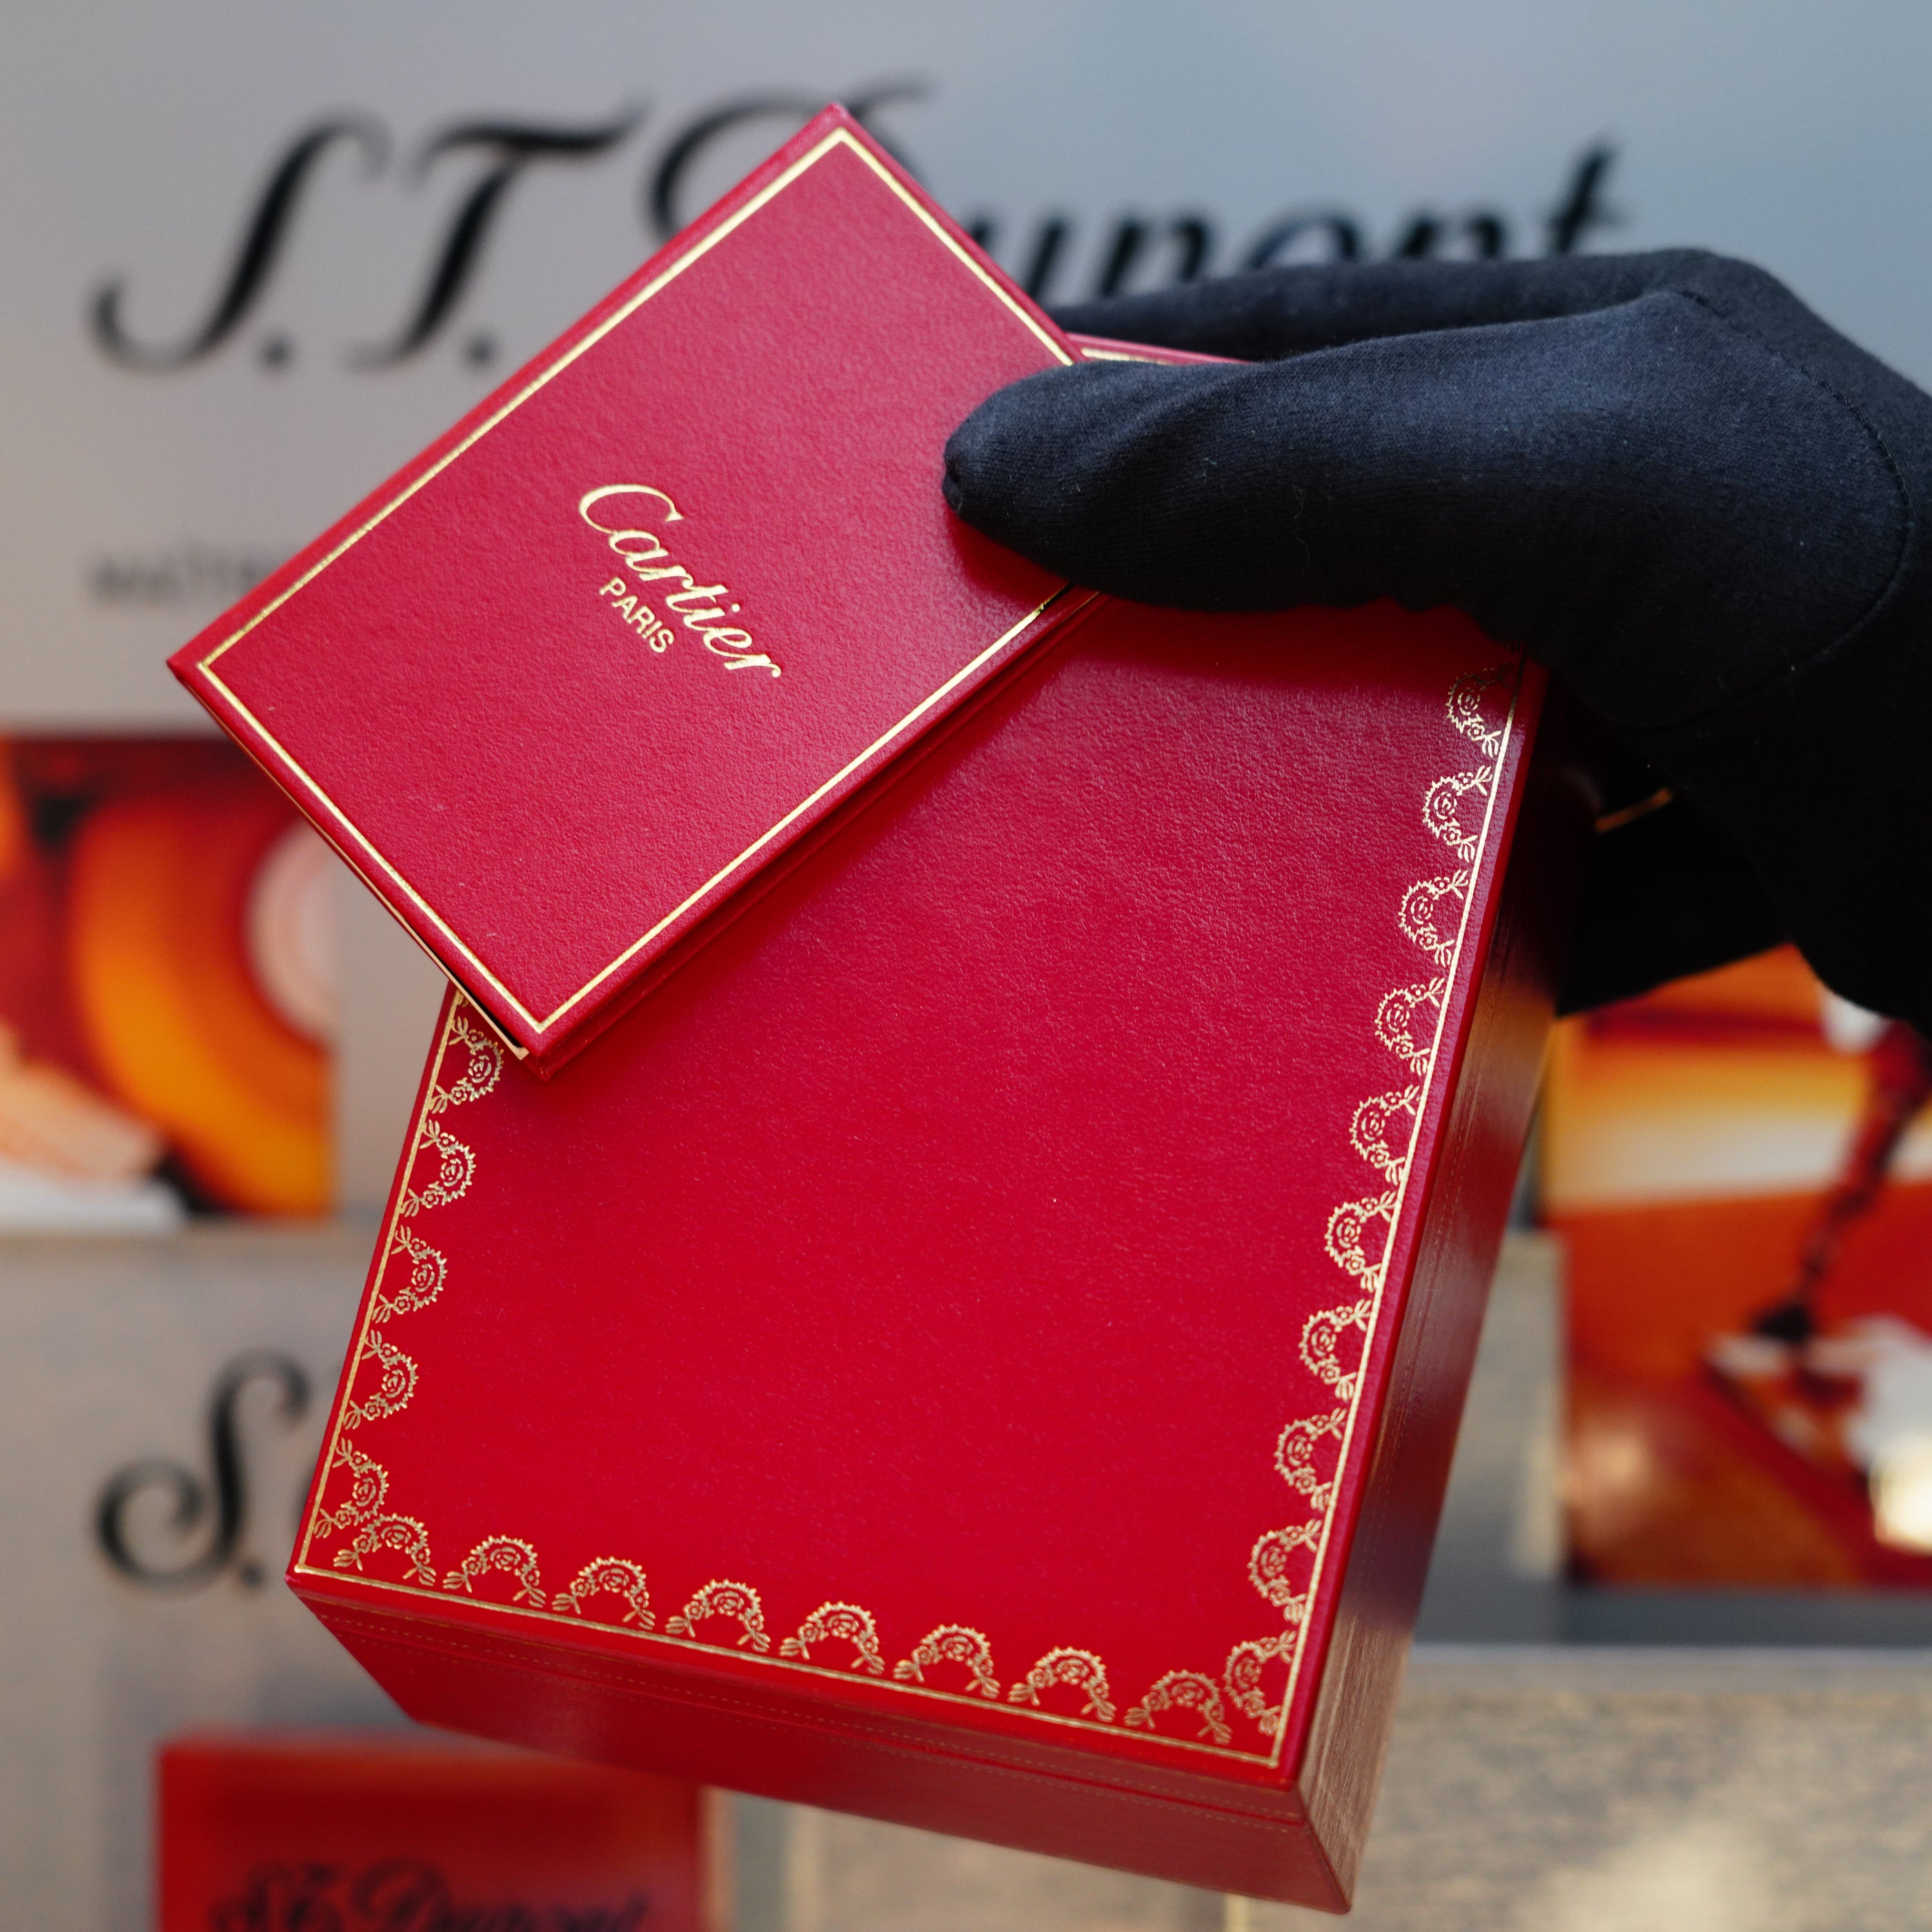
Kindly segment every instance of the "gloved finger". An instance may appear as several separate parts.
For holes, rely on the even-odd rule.
[[[962,518],[1063,577],[1138,601],[1203,610],[1348,605],[1389,596],[1412,610],[1448,604],[1566,673],[1587,704],[1613,724],[1642,728],[1679,722],[1785,672],[1868,612],[1889,582],[1909,520],[1884,449],[1837,393],[1694,298],[1664,292],[1580,316],[1376,338],[1264,364],[1170,368],[1118,362],[1054,370],[1010,386],[975,410],[947,444],[944,488]],[[1738,641],[1719,654],[1700,647],[1714,627]]]
[[[1503,262],[1409,260],[1295,265],[1241,273],[1154,292],[1055,307],[1054,319],[1067,331],[1246,360],[1268,360],[1379,337],[1580,314],[1628,302],[1659,287],[1731,283],[1741,276],[1768,281],[1757,270],[1696,250]]]

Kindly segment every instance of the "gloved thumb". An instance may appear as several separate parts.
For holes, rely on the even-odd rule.
[[[1045,373],[995,394],[960,426],[946,449],[945,494],[962,518],[1063,577],[1136,600],[1204,610],[1355,604],[1387,596],[1414,610],[1448,604],[1566,673],[1586,700],[1615,724],[1656,728],[1696,716],[1769,679],[1857,620],[1881,594],[1898,554],[1898,496],[1881,448],[1836,396],[1772,350],[1679,293],[1662,292],[1586,314],[1380,338],[1264,364],[1170,367],[1112,362]]]

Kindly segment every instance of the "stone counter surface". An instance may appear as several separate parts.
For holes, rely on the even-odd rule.
[[[1932,1926],[1932,1651],[1891,1653],[1557,1649],[1420,1649],[1412,1662],[1354,1920],[1362,1932],[1428,1926],[1432,1931],[1616,1932],[1639,1926],[1690,1932],[1850,1932]],[[1308,1918],[1256,1908],[1253,1932]]]
[[[1424,1646],[1412,1662],[1354,1911],[1348,1919],[1220,1897],[855,1820],[740,1802],[740,1932],[1282,1932],[1346,1924],[1356,1932],[1900,1932],[1932,1926],[1932,1652],[1856,1653]]]

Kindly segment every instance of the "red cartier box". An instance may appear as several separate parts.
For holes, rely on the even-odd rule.
[[[462,1927],[517,1932],[724,1932],[722,1842],[710,1823],[709,1795],[686,1782],[490,1749],[386,1734],[273,1732],[193,1735],[164,1744],[156,1759],[158,1932],[452,1932]]]
[[[472,413],[170,661],[176,674],[310,819],[518,1052],[548,1072],[637,998],[712,914],[900,752],[1084,601],[1078,593],[951,518],[938,488],[941,449],[957,422],[1004,383],[1075,359],[1066,339],[843,110],[830,109]]]
[[[1532,766],[1544,680],[1455,614],[1369,609],[1208,618],[1099,602],[1061,628],[707,929],[707,942],[551,1082],[514,1064],[460,994],[446,1004],[290,1579],[294,1588],[410,1714],[435,1724],[1251,1895],[1343,1908],[1352,1886],[1540,1060],[1558,935],[1590,801],[1549,734]]]

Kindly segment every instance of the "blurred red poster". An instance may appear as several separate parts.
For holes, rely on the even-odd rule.
[[[0,1229],[19,1232],[160,1232],[190,1210],[292,1214],[322,1213],[330,1203],[329,1043],[333,1019],[333,857],[270,784],[230,745],[198,737],[16,738],[0,740]]]
[[[159,1932],[709,1932],[713,1914],[704,1792],[675,1780],[412,1734],[235,1734],[183,1738],[163,1746],[157,1760]]]
[[[1932,1051],[1912,1033],[1835,999],[1786,947],[1566,1023],[1558,1031],[1547,1094],[1544,1165],[1544,1211],[1568,1249],[1569,1352],[1565,1496],[1572,1576],[1586,1585],[1932,1587]]]

